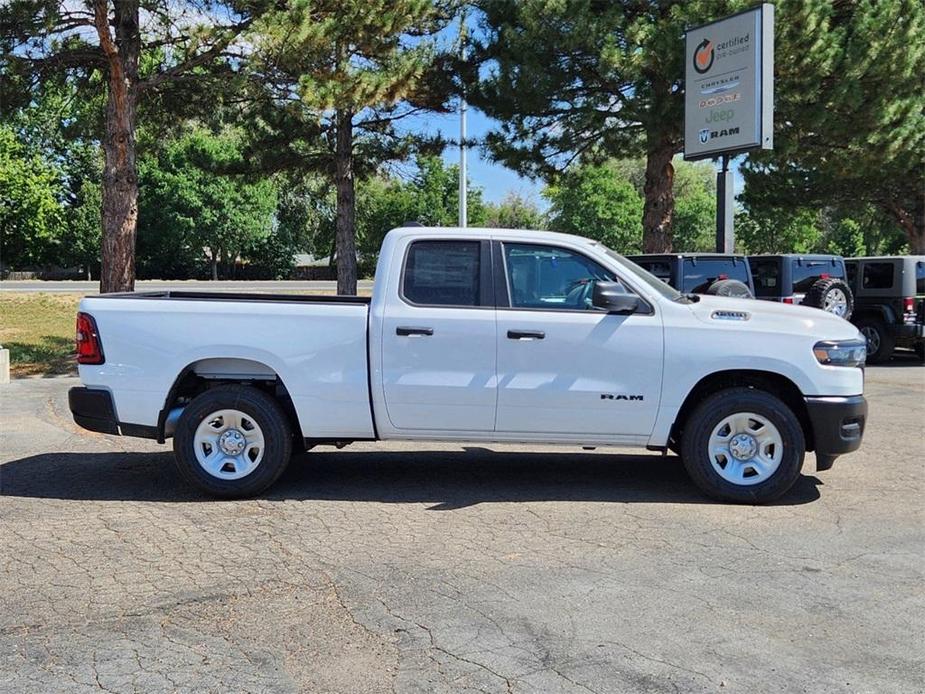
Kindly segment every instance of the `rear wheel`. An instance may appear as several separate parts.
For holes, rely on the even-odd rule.
[[[705,399],[693,412],[685,425],[682,443],[682,457],[684,465],[695,484],[709,496],[726,501],[750,503],[761,503],[776,499],[791,488],[799,476],[805,453],[805,440],[799,421],[787,405],[768,392],[738,386],[718,392]]]
[[[887,329],[885,323],[878,319],[865,317],[857,321],[857,325],[867,341],[867,363],[881,363],[889,360],[893,353],[895,346],[895,338]]]
[[[259,494],[275,482],[285,469],[291,456],[291,432],[287,417],[275,399],[255,388],[237,385],[223,385],[211,389],[196,397],[184,410],[179,420],[174,438],[175,457],[180,474],[185,480],[211,495],[226,498],[239,498]]]

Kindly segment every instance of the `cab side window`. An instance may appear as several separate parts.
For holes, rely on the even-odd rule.
[[[402,295],[407,301],[418,305],[472,307],[481,305],[482,298],[480,288],[480,243],[476,241],[416,241],[410,247],[406,258],[402,283]]]
[[[504,252],[507,276],[512,307],[519,308],[558,310],[590,310],[594,281],[617,281],[615,276],[597,263],[580,254],[563,248],[536,244],[504,243]]]

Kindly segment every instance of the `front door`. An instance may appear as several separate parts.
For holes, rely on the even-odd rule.
[[[654,427],[661,387],[663,336],[661,319],[653,310],[632,315],[606,314],[590,306],[594,280],[621,281],[614,273],[577,251],[555,246],[504,242],[502,255],[508,287],[508,308],[498,308],[498,407],[496,427],[497,432],[613,436],[648,436]]]
[[[496,324],[491,282],[490,241],[454,240],[418,240],[411,243],[405,254],[399,289],[400,300],[384,319],[382,337],[382,370],[384,397],[389,421],[395,429],[455,432],[489,432],[493,431],[496,409]]]

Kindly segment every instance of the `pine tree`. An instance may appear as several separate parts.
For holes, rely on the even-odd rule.
[[[338,293],[355,294],[357,282],[355,188],[357,178],[365,176],[386,160],[404,159],[429,141],[398,133],[395,122],[424,108],[442,109],[448,90],[439,88],[438,53],[434,35],[451,20],[453,3],[427,0],[294,0],[285,12],[269,15],[258,25],[252,77],[260,89],[252,150],[262,168],[325,172],[333,176],[336,193],[336,248]]]
[[[504,0],[481,0],[485,38],[476,46],[475,56],[488,70],[470,100],[503,123],[487,140],[492,156],[525,174],[553,177],[578,159],[646,157],[642,243],[646,252],[671,251],[674,203],[672,158],[683,146],[683,33],[685,28],[748,6],[748,2],[697,0],[689,2],[597,2],[593,0],[567,0],[553,4],[545,0],[525,0],[515,3]]]
[[[905,232],[910,253],[925,254],[925,6],[918,0],[840,3],[785,0],[779,6],[780,15],[788,20],[777,22],[779,42],[790,47],[788,61],[778,60],[778,100],[774,151],[751,155],[743,171],[746,183],[744,199],[751,209],[788,208],[797,200],[802,205],[877,205]]]

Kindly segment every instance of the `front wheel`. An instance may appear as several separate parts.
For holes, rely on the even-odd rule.
[[[222,385],[208,390],[195,398],[184,410],[178,422],[174,440],[175,459],[181,476],[187,481],[210,495],[225,498],[241,498],[259,494],[275,482],[285,469],[291,456],[291,432],[287,417],[275,399],[255,388],[237,385]]]
[[[799,421],[787,405],[770,393],[746,387],[736,387],[717,392],[699,404],[685,425],[682,446],[682,459],[688,473],[697,486],[708,495],[721,500],[744,503],[760,503],[774,500],[788,491],[799,477],[805,454],[805,440]]]

